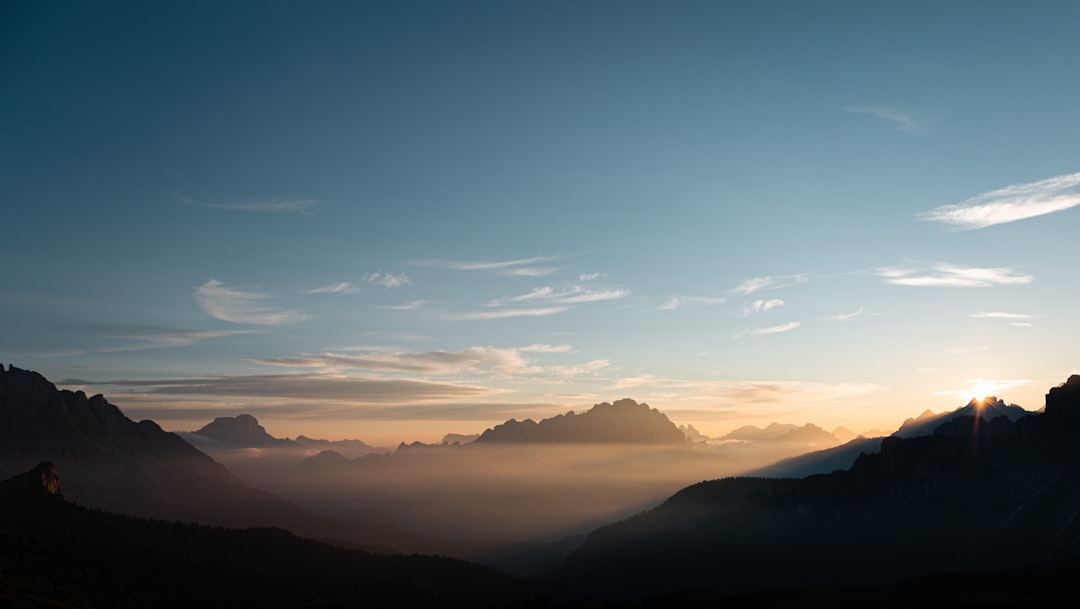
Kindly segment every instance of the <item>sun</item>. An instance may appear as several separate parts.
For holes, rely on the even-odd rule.
[[[991,395],[994,389],[992,385],[989,383],[981,381],[977,381],[970,389],[970,393],[976,402],[981,405],[985,401],[987,397]]]

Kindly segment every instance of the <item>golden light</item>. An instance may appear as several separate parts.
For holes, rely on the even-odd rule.
[[[970,392],[974,400],[981,405],[987,397],[991,395],[994,390],[994,388],[991,383],[981,381],[977,381],[971,388]]]

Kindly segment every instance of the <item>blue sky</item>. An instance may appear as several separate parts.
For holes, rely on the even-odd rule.
[[[478,431],[508,418],[543,417],[624,397],[642,400],[708,433],[773,421],[894,429],[905,417],[962,406],[979,383],[1007,401],[1038,409],[1046,389],[1080,367],[1074,267],[1080,197],[1079,6],[1075,3],[671,2],[421,3],[10,2],[0,8],[0,256],[0,361],[40,371],[63,386],[104,393],[134,418],[153,418],[168,429],[192,429],[216,416],[252,412],[273,432],[396,442]]]

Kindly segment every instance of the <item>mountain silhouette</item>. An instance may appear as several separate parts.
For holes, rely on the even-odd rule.
[[[619,443],[642,444],[687,444],[687,439],[683,432],[662,413],[644,403],[638,403],[631,399],[623,399],[612,403],[605,402],[596,404],[585,413],[577,414],[573,411],[537,422],[529,419],[520,422],[513,419],[484,431],[474,443],[480,444],[506,443],[511,444],[548,443]]]
[[[259,424],[256,418],[247,414],[241,414],[234,417],[219,417],[193,433],[235,447],[255,448],[274,447],[300,447],[297,443],[291,440],[275,438],[267,432],[263,426]]]
[[[932,434],[937,427],[950,420],[960,417],[976,417],[987,421],[999,417],[1006,417],[1011,422],[1032,413],[1014,404],[1007,404],[996,397],[989,396],[981,400],[973,399],[966,405],[953,411],[939,414],[926,411],[917,418],[906,420],[897,431],[891,435],[906,438],[928,435]]]
[[[1080,556],[1080,441],[1080,377],[1050,392],[1046,412],[1017,419],[958,416],[941,423],[930,436],[884,438],[878,454],[862,454],[849,470],[799,479],[734,478],[704,482],[681,490],[658,507],[597,530],[563,563],[563,578],[594,590],[646,593],[705,588],[726,592],[744,592],[779,587],[872,585],[927,574],[1012,568]]]

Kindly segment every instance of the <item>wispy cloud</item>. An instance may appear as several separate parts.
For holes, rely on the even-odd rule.
[[[539,317],[553,315],[567,311],[571,307],[561,306],[553,306],[549,307],[545,307],[521,309],[507,309],[469,312],[453,315],[451,318],[465,320],[486,320],[501,319],[519,317]]]
[[[891,284],[905,286],[928,287],[984,287],[1000,285],[1021,285],[1031,283],[1034,278],[1029,275],[1020,274],[1008,267],[967,267],[949,264],[936,264],[932,268],[886,267],[878,269],[878,275]]]
[[[541,277],[551,275],[557,272],[558,269],[551,267],[518,267],[514,268],[509,268],[504,271],[507,274],[512,276]]]
[[[663,304],[658,307],[657,310],[669,311],[676,310],[689,306],[712,306],[726,303],[727,299],[723,297],[707,297],[685,296],[676,296],[670,298]]]
[[[801,322],[791,322],[784,324],[762,328],[753,329],[749,331],[749,334],[755,336],[767,335],[781,333],[790,331],[799,327]]]
[[[609,365],[608,359],[600,359],[572,365],[540,365],[526,357],[525,353],[552,354],[569,352],[572,348],[567,345],[551,345],[536,344],[518,348],[472,347],[458,351],[403,352],[380,350],[372,350],[357,354],[327,353],[290,358],[262,359],[257,362],[266,365],[300,368],[317,368],[325,372],[340,373],[347,370],[360,370],[369,372],[417,374],[437,376],[473,374],[489,376],[542,377],[562,379],[592,373]]]
[[[591,273],[584,273],[579,275],[579,281],[592,281],[603,278],[606,274],[598,272]]]
[[[313,215],[311,210],[318,205],[318,201],[307,199],[280,199],[251,201],[235,203],[205,203],[193,201],[190,197],[177,193],[177,197],[182,203],[198,207],[236,211],[270,213]]]
[[[551,353],[565,353],[573,351],[573,347],[571,345],[563,344],[558,345],[542,344],[533,344],[519,349],[521,351],[528,352]]]
[[[925,129],[924,125],[905,112],[891,107],[879,105],[866,105],[868,106],[846,107],[845,110],[852,113],[869,115],[884,119],[893,123],[900,130],[910,133],[923,133]]]
[[[827,316],[823,318],[827,321],[846,321],[854,319],[862,315],[864,310],[861,306],[858,310],[850,313],[844,313]]]
[[[1065,210],[1080,205],[1080,172],[1029,183],[1014,185],[977,195],[960,203],[941,206],[929,211],[917,214],[916,218],[952,225],[962,230],[975,229],[1026,219]]]
[[[382,379],[354,378],[317,374],[269,374],[261,375],[220,376],[148,380],[120,380],[100,382],[78,381],[83,385],[104,385],[134,389],[139,393],[148,395],[274,398],[305,401],[320,400],[340,401],[355,404],[417,402],[475,397],[497,392],[489,388],[447,383],[437,383],[405,379]]]
[[[793,274],[795,275],[775,276],[763,276],[746,279],[733,289],[732,292],[743,295],[748,295],[755,292],[768,289],[777,289],[807,282],[810,277],[806,274]]]
[[[975,318],[988,319],[1021,320],[1031,319],[1033,315],[1015,313],[1001,312],[977,312],[969,314],[969,317]]]
[[[424,260],[417,260],[410,263],[416,266],[443,268],[466,271],[477,270],[502,270],[533,265],[551,261],[553,257],[538,256],[529,258],[498,261],[457,261],[428,259]]]
[[[194,289],[196,304],[207,314],[217,319],[234,323],[260,325],[276,325],[305,320],[308,316],[301,311],[277,309],[265,303],[270,299],[270,295],[249,289],[229,287],[217,280],[212,279]]]
[[[360,291],[359,287],[350,282],[344,281],[329,284],[316,288],[305,290],[304,293],[309,294],[354,294]]]
[[[428,302],[424,300],[415,300],[407,303],[396,305],[373,305],[377,308],[392,310],[415,310],[424,307]]]
[[[368,283],[381,286],[385,288],[390,289],[410,285],[411,281],[405,272],[394,275],[391,273],[374,272],[363,277]]]
[[[769,311],[785,304],[784,300],[778,299],[758,299],[744,305],[743,312],[743,316],[748,316]]]
[[[631,294],[630,290],[621,288],[597,289],[590,289],[576,285],[565,289],[557,290],[549,286],[538,287],[524,294],[494,299],[488,302],[485,306],[492,307],[499,307],[517,303],[546,301],[562,305],[573,304],[579,304],[626,298]]]

